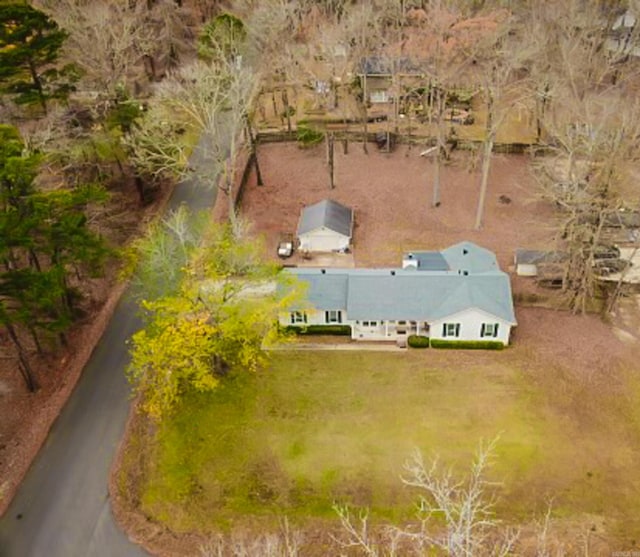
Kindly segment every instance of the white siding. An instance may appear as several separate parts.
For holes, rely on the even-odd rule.
[[[495,316],[474,308],[463,311],[432,323],[430,329],[430,337],[433,338],[447,340],[461,340],[465,341],[476,340],[495,340],[503,342],[505,345],[509,343],[511,324]],[[495,324],[498,323],[498,333],[496,337],[481,337],[482,324]],[[460,325],[458,336],[443,336],[443,325],[446,323],[456,323]]]
[[[303,311],[299,312],[306,315],[306,321],[295,323],[292,322],[291,315],[292,312],[284,312],[280,314],[279,319],[280,326],[298,326],[302,327],[306,325],[321,325],[332,324],[349,325],[354,326],[355,322],[347,320],[346,311],[341,309],[341,322],[339,323],[334,322],[330,323],[327,323],[326,318],[326,312],[323,310],[310,309],[312,310]]]
[[[322,227],[299,236],[299,250],[303,251],[320,252],[328,252],[348,249],[350,242],[350,238],[329,229]]]

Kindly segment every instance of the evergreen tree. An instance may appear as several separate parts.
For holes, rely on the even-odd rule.
[[[34,184],[41,158],[36,154],[27,153],[16,128],[0,124],[0,323],[8,332],[17,352],[20,370],[30,391],[38,387],[29,365],[28,353],[21,331],[30,335],[38,351],[43,350],[38,336],[40,332],[56,335],[64,342],[63,332],[73,321],[77,296],[70,279],[81,280],[83,271],[93,275],[98,274],[108,253],[103,241],[88,225],[85,209],[89,204],[104,201],[107,195],[101,187],[88,185],[67,189],[40,191]]]
[[[60,68],[55,67],[62,46],[68,34],[59,28],[56,22],[40,11],[25,3],[10,2],[0,5],[0,85],[2,93],[14,96],[15,103],[27,105],[38,104],[47,112],[47,101],[51,99],[65,99],[72,89],[76,77],[74,67],[70,65]]]

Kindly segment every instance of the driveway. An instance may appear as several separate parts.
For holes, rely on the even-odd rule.
[[[115,524],[111,511],[107,486],[109,470],[124,429],[129,410],[131,389],[124,375],[129,359],[126,341],[140,326],[135,305],[126,294],[118,305],[102,338],[98,344],[75,389],[52,428],[44,446],[38,455],[5,515],[0,520],[0,557],[134,557],[148,554],[130,542]],[[214,202],[216,190],[199,187],[194,178],[179,184],[169,203],[169,210],[184,204],[193,209],[207,208]],[[193,168],[214,168],[202,149],[203,139],[192,155],[191,164]]]

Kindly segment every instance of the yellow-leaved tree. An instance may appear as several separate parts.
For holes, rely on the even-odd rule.
[[[137,247],[140,258],[138,280],[138,292],[145,293],[145,277],[154,275],[154,265],[159,276],[167,273],[161,268],[173,264],[177,266],[178,280],[163,291],[151,287],[146,293],[160,293],[156,298],[140,300],[147,325],[132,336],[132,358],[128,372],[144,411],[158,421],[174,408],[184,393],[191,389],[202,391],[213,390],[230,370],[257,371],[266,359],[265,348],[283,338],[277,323],[277,316],[301,295],[299,287],[281,277],[276,266],[262,263],[259,244],[253,239],[236,237],[228,226],[211,223],[194,235],[188,228],[191,222],[201,228],[203,219],[191,218],[181,209],[155,228]],[[157,258],[150,262],[147,255],[154,252],[152,245],[184,245],[184,249],[169,250],[177,255],[175,260]],[[184,244],[181,238],[190,238]]]

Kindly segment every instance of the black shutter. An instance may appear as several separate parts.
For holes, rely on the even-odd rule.
[[[494,338],[497,337],[498,333],[498,330],[499,324],[496,323],[494,326],[494,335],[493,333]]]
[[[485,325],[484,322],[481,326],[480,335],[480,337],[484,337],[485,331]]]
[[[307,323],[307,313],[305,312],[303,312],[303,319],[304,323]]]
[[[455,329],[455,336],[458,337],[459,337],[460,328],[460,324],[456,324]]]
[[[295,312],[291,312],[290,314],[290,318],[291,324],[295,324],[296,320],[295,319]]]
[[[447,336],[447,324],[445,323],[443,323],[443,327],[442,336],[445,337]]]
[[[325,323],[329,324],[329,311],[325,311]]]
[[[337,313],[338,319],[338,323],[342,323],[342,311],[340,310],[339,309]]]

